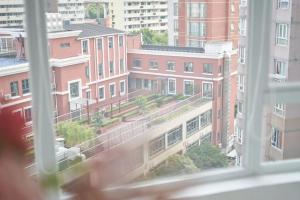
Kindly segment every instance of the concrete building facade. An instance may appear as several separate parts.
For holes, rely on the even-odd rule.
[[[270,77],[270,83],[277,83],[294,82],[299,81],[300,74],[298,57],[299,47],[299,41],[298,37],[300,28],[297,22],[300,19],[298,14],[300,3],[294,0],[273,0],[272,28],[270,38],[271,42],[271,51],[269,71]],[[300,140],[299,127],[300,114],[299,105],[295,104],[285,104],[281,102],[277,102],[266,107],[265,116],[265,129],[266,135],[263,136],[264,142],[264,157],[265,161],[291,159],[300,157],[300,149],[297,143]],[[247,11],[247,0],[242,0],[240,6],[240,31],[239,54],[238,77],[237,104],[237,115],[235,124],[236,138],[235,146],[237,150],[237,165],[241,165],[243,158],[243,151],[245,122],[244,120],[245,108],[246,75],[246,70],[248,66],[246,64],[247,54],[246,50],[247,44],[247,17],[249,17]]]
[[[146,28],[157,31],[167,31],[168,27],[168,0],[155,0],[157,1],[149,0],[143,0],[139,1],[129,0],[109,0],[108,3],[109,13],[109,17],[111,20],[111,27],[126,31],[126,32],[137,31],[141,29]]]

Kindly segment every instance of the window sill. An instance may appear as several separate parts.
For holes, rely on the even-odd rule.
[[[132,67],[133,69],[137,69],[141,70],[143,68],[139,67]]]
[[[174,70],[165,70],[168,72],[177,72]]]
[[[159,70],[154,68],[149,68],[149,70],[155,71]]]
[[[27,94],[23,94],[23,96],[30,96],[32,94],[30,93],[25,93]]]
[[[184,73],[191,74],[195,73],[194,72],[190,72],[184,71]]]
[[[214,74],[212,73],[201,73],[204,75],[208,75],[212,76]]]
[[[22,96],[11,96],[12,97],[8,98],[12,100],[20,98]]]

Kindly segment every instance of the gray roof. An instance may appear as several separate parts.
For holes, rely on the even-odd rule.
[[[96,24],[83,23],[81,24],[74,24],[64,25],[64,29],[69,30],[80,30],[82,31],[79,36],[79,37],[83,38],[88,37],[92,37],[96,36],[113,34],[120,33],[124,33],[123,31],[111,28],[106,27]]]
[[[8,67],[9,66],[21,64],[29,62],[26,60],[21,60],[14,57],[0,57],[0,68],[4,67]]]
[[[182,52],[199,53],[205,53],[205,52],[204,48],[190,47],[185,47],[169,46],[152,45],[142,45],[142,49],[145,50],[150,50],[165,51]]]

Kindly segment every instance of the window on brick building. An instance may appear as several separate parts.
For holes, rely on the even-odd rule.
[[[22,92],[23,94],[27,94],[30,93],[29,79],[25,79],[23,80],[22,81]]]
[[[187,12],[189,17],[201,18],[206,17],[206,4],[204,3],[191,3],[187,4]]]
[[[141,66],[141,60],[139,59],[134,59],[133,62],[133,67],[140,68]]]
[[[167,64],[167,70],[170,71],[175,71],[175,62],[172,62],[168,61]]]
[[[276,44],[279,45],[286,46],[288,43],[288,39],[289,25],[287,24],[281,23],[277,23],[276,26]]]
[[[102,50],[102,38],[98,38],[97,40],[97,44],[98,50]]]
[[[126,92],[125,79],[124,81],[120,81],[120,95],[124,95]]]
[[[213,83],[207,82],[203,82],[202,85],[202,96],[205,98],[212,98],[213,96]]]
[[[194,94],[194,81],[190,80],[184,80],[184,95],[186,96],[190,96]]]
[[[114,73],[114,62],[112,61],[110,61],[110,63],[109,67],[110,65],[109,70],[111,71],[109,71],[112,76]]]
[[[83,54],[87,54],[88,52],[88,40],[82,40],[82,52]]]
[[[172,95],[176,94],[176,79],[174,78],[169,78],[168,81],[168,94],[172,94]]]
[[[103,76],[104,75],[103,72],[103,63],[100,63],[98,66],[98,72],[99,76]]]
[[[14,81],[10,83],[11,96],[14,97],[19,95],[19,92],[18,81]]]
[[[205,22],[189,22],[189,24],[188,28],[189,28],[188,32],[190,36],[202,37],[206,35],[206,26]]]
[[[70,96],[71,99],[74,98],[80,97],[80,85],[79,81],[77,82],[73,82],[69,84]]]
[[[61,43],[60,46],[62,48],[69,48],[70,47],[70,43]]]
[[[120,60],[120,73],[125,73],[125,69],[124,60],[123,58],[121,59]]]
[[[205,73],[212,74],[213,72],[213,65],[211,64],[206,63],[204,64],[203,65],[203,73]]]
[[[24,111],[24,116],[25,122],[31,122],[32,120],[32,114],[31,107],[29,108],[25,108]]]
[[[98,90],[99,95],[98,93],[98,95],[100,100],[104,100],[105,98],[105,87],[104,86],[100,86]]]
[[[192,62],[184,62],[184,72],[193,72],[194,71],[193,64]]]
[[[90,70],[89,66],[86,66],[85,69],[85,75],[87,79],[90,79]]]
[[[150,60],[152,61],[149,61],[149,69],[158,69],[158,62],[154,60]]]
[[[272,127],[271,138],[271,144],[272,146],[277,148],[280,149],[282,148],[282,131],[281,131],[277,128],[276,127]]]
[[[115,92],[116,88],[115,83],[109,85],[110,97],[115,97],[116,95],[116,90]]]
[[[113,48],[113,37],[110,37],[108,38],[109,42],[108,40],[109,46],[109,48]]]
[[[123,35],[119,36],[119,46],[122,47],[123,47],[123,36],[121,36]]]

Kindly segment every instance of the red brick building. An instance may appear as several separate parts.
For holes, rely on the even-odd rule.
[[[204,47],[206,42],[211,41],[232,41],[234,50],[238,46],[239,34],[239,0],[190,0],[170,0],[168,6],[168,11],[169,27],[168,31],[169,39],[169,45],[175,46]]]
[[[93,24],[68,25],[59,31],[49,32],[48,39],[50,63],[52,74],[52,83],[53,95],[55,106],[55,113],[59,116],[69,113],[83,107],[88,103],[102,108],[111,104],[127,98],[127,81],[128,73],[126,63],[126,35],[121,31],[100,26]],[[0,95],[4,97],[5,101],[0,106],[3,109],[11,109],[25,116],[26,121],[31,122],[31,100],[29,70],[26,51],[26,33],[22,30],[15,30],[9,29],[6,31],[15,37],[16,51],[16,56],[12,57],[1,57],[0,68]]]
[[[207,43],[205,49],[201,48],[163,46],[157,46],[141,45],[138,38],[133,36],[128,36],[128,70],[130,71],[129,82],[129,90],[144,89],[153,90],[166,95],[180,95],[189,96],[197,94],[201,94],[202,98],[206,98],[213,99],[213,140],[216,145],[222,142],[225,147],[228,142],[233,143],[234,123],[234,109],[236,93],[236,83],[237,51],[232,50],[232,42],[215,42]]]

